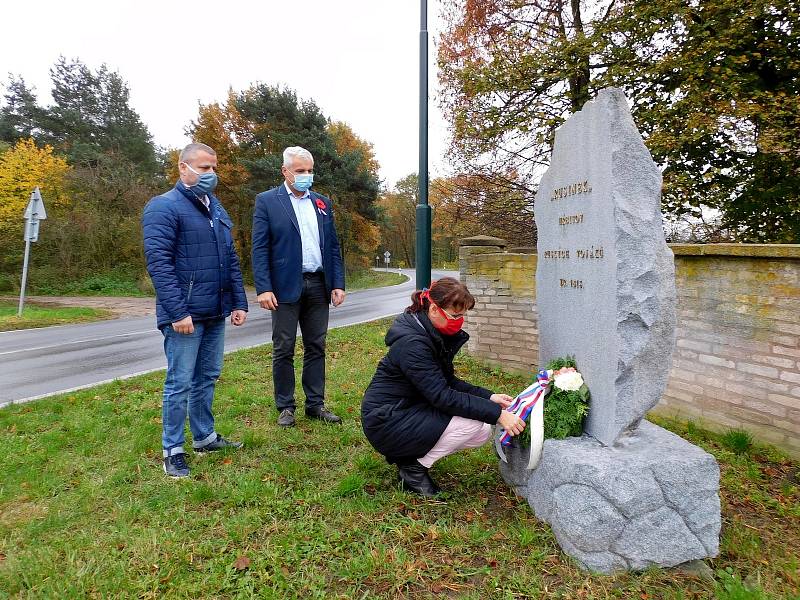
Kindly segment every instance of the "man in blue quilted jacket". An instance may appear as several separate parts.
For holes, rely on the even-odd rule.
[[[163,467],[166,474],[174,478],[188,477],[190,472],[185,459],[184,432],[187,409],[195,454],[200,454],[227,448],[240,448],[243,444],[227,440],[215,431],[212,409],[214,390],[223,362],[225,319],[230,316],[232,325],[239,326],[245,322],[248,306],[238,259],[233,243],[232,220],[213,193],[217,183],[217,155],[210,146],[193,142],[184,148],[179,157],[179,180],[173,189],[150,200],[145,208],[142,220],[147,267],[157,295],[157,325],[163,335],[167,366],[163,395],[162,422]]]

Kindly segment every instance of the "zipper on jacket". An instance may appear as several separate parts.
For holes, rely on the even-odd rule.
[[[187,304],[191,298],[194,281],[195,274],[193,273],[191,280],[190,279],[187,295]]]

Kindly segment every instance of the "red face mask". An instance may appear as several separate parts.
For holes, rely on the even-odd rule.
[[[447,313],[432,301],[427,290],[421,294],[420,299],[427,298],[445,320],[444,326],[439,326],[432,323],[439,332],[445,335],[454,335],[462,329],[464,320],[463,315],[462,317],[454,318],[450,317]]]

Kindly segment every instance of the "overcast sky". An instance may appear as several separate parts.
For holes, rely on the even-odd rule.
[[[313,98],[327,117],[349,123],[355,133],[373,144],[387,186],[418,168],[418,136],[419,2],[415,0],[391,0],[215,1],[91,0],[55,1],[31,0],[2,3],[4,30],[0,40],[0,82],[7,83],[7,73],[19,75],[36,88],[40,103],[50,103],[49,69],[61,55],[79,59],[94,69],[104,62],[130,84],[132,104],[160,146],[180,147],[189,141],[183,130],[197,114],[198,104],[225,100],[229,86],[240,91],[254,82],[285,85],[296,90],[300,98]],[[443,156],[447,146],[447,128],[437,108],[434,45],[440,10],[438,0],[429,0],[430,58],[430,165],[433,175],[447,172]]]

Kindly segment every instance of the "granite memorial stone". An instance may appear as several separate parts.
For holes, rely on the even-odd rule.
[[[558,356],[574,355],[592,395],[583,437],[545,441],[540,466],[529,471],[527,450],[519,447],[507,448],[499,469],[507,483],[528,500],[537,517],[549,523],[561,547],[587,569],[606,573],[657,566],[668,567],[718,554],[720,517],[718,464],[711,455],[679,437],[642,419],[661,397],[668,377],[675,337],[676,303],[673,256],[664,240],[660,208],[661,177],[634,124],[622,91],[607,88],[557,130],[551,165],[541,181],[534,208],[538,233],[538,259],[536,281],[541,366]]]
[[[619,89],[604,90],[558,129],[550,168],[542,178],[534,206],[538,231],[537,302],[539,309],[540,365],[558,356],[573,355],[592,393],[592,408],[585,430],[603,444],[612,444],[625,429],[635,426],[660,399],[668,379],[675,334],[675,287],[673,254],[665,243],[660,206],[661,176],[632,120],[625,97]]]

